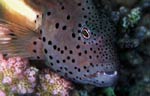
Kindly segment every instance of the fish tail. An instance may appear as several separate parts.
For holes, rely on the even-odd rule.
[[[20,4],[25,4],[24,5],[24,6],[22,5],[22,7],[21,9],[19,5],[15,5],[15,2],[14,4],[14,5],[13,4],[13,3],[11,5],[11,2],[14,2],[14,1],[13,0],[9,3],[8,4],[7,0],[0,0],[0,18],[5,20],[11,22],[22,25],[23,26],[25,26],[36,30],[36,26],[37,27],[35,23],[36,18],[36,14],[37,15],[41,14],[33,10],[29,6],[25,5],[26,4],[21,0],[17,1],[20,2],[22,3]],[[15,6],[16,7],[14,7],[12,6]],[[32,14],[30,13],[33,12]],[[24,8],[24,11],[23,9]]]
[[[18,56],[30,58],[38,58],[42,57],[43,59],[42,47],[42,43],[39,38],[40,36],[41,35],[36,32],[35,32],[29,28],[25,27],[23,27],[23,26],[8,22],[9,21],[0,20],[0,53],[7,55],[5,56],[7,57]],[[36,50],[37,49],[39,50]]]

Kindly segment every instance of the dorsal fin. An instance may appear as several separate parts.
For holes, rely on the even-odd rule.
[[[49,6],[49,9],[51,5],[53,9],[53,5],[54,6],[59,3],[65,3],[69,5],[67,6],[71,6],[75,4],[76,3],[86,2],[84,1],[86,0],[71,0],[71,3],[70,0],[24,0],[24,2],[35,10],[38,11],[44,11],[41,9],[47,8],[45,7]]]
[[[24,2],[35,10],[40,12],[44,10],[43,9],[47,8],[45,7],[48,6],[53,5],[55,1],[56,2],[59,0],[23,0]]]

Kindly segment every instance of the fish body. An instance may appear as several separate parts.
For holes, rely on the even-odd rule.
[[[115,28],[106,15],[102,12],[97,10],[92,0],[41,0],[33,1],[35,0],[30,0],[26,3],[33,5],[36,10],[40,9],[42,16],[41,24],[39,27],[39,34],[35,36],[35,32],[31,30],[29,33],[19,33],[15,31],[20,28],[18,25],[16,29],[13,27],[2,26],[7,28],[10,30],[1,30],[3,31],[7,31],[3,38],[11,34],[10,29],[14,31],[14,36],[18,39],[6,40],[10,43],[20,44],[19,46],[24,46],[21,51],[20,47],[16,47],[18,54],[10,49],[1,52],[5,53],[8,52],[18,55],[26,57],[34,57],[34,59],[43,59],[49,62],[46,64],[53,70],[62,76],[76,82],[84,84],[89,84],[94,85],[100,87],[112,86],[116,82],[117,76],[117,69],[118,61],[114,45]],[[26,27],[22,29],[28,31]],[[13,24],[6,23],[6,25],[11,25]],[[41,16],[37,15],[37,19]],[[0,49],[5,50],[1,46]],[[23,42],[28,44],[22,44]],[[17,42],[22,42],[21,44]]]

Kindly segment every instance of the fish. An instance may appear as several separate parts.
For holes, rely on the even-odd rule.
[[[0,11],[1,15],[0,13],[0,18],[6,20],[10,22],[12,22],[16,24],[22,25],[26,25],[26,27],[28,27],[32,29],[35,28],[35,23],[31,21],[33,20],[28,19],[27,16],[28,16],[35,17],[31,14],[30,10],[31,11],[31,10],[32,9],[28,10],[27,9],[30,9],[28,8],[24,8],[23,4],[20,4],[20,3],[22,0],[17,1],[19,2],[20,5],[17,11],[15,10],[13,10],[19,6],[17,6],[18,2],[16,5],[16,7],[9,6],[14,3],[12,2],[16,2],[12,0],[6,1],[8,0],[0,0]],[[26,10],[26,11],[28,12],[24,12],[20,13],[20,11],[24,10],[22,9],[26,9]],[[7,1],[8,2],[11,1],[8,5]],[[28,14],[27,15],[26,17],[24,14]],[[21,5],[22,8],[20,8]],[[34,14],[34,11],[33,12]],[[29,14],[31,15],[28,15]],[[35,16],[36,18],[36,15]]]
[[[30,6],[35,10],[40,12],[41,14],[36,16],[38,17],[36,19],[39,26],[38,30],[34,30],[24,25],[15,24],[15,23],[4,20],[0,20],[0,52],[4,54],[9,57],[14,56],[20,56],[31,59],[38,60],[44,60],[47,66],[61,76],[74,82],[82,84],[86,84],[93,85],[97,87],[106,87],[115,85],[118,77],[118,67],[119,62],[116,50],[115,43],[115,38],[116,30],[114,25],[111,21],[108,15],[107,16],[103,10],[98,10],[93,0],[24,0],[24,2]]]

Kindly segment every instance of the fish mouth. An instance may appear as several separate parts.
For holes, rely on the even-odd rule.
[[[98,71],[95,73],[88,75],[87,76],[87,77],[84,81],[88,83],[92,84],[98,87],[106,87],[115,85],[117,81],[118,75],[118,71],[114,70],[116,71]]]
[[[115,76],[119,73],[116,71],[105,71],[107,72],[102,72],[103,75],[110,76]],[[97,74],[98,75],[100,74],[98,73],[102,73],[98,71]]]
[[[108,76],[106,77],[110,76],[108,77],[114,77],[118,75],[118,72],[116,71],[97,71],[97,72],[93,74],[87,75],[87,77],[91,78],[101,76]]]
[[[102,75],[107,76],[113,76],[111,77],[116,76],[118,75],[118,72],[116,71],[105,71],[107,72],[103,71],[97,71],[96,74],[98,76]]]
[[[85,74],[84,77],[84,82],[88,84],[94,85],[98,87],[104,87],[115,86],[117,83],[119,75],[119,71],[117,69],[119,68],[116,67],[112,69],[109,69],[105,70],[107,69],[102,69],[98,68],[94,71],[90,73]]]

